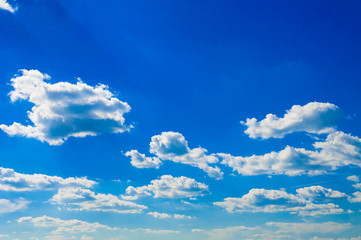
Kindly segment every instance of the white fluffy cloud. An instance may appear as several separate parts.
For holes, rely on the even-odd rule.
[[[14,13],[16,10],[17,9],[13,7],[5,0],[0,0],[0,9],[6,10],[12,13]]]
[[[307,223],[277,222],[269,222],[265,224],[269,226],[274,226],[286,232],[294,233],[298,234],[319,233],[319,234],[328,233],[338,233],[343,232],[351,228],[353,226],[349,223],[339,223],[333,222],[311,223]]]
[[[161,179],[152,180],[150,184],[145,186],[137,187],[129,186],[126,190],[126,196],[123,196],[124,199],[136,199],[143,196],[152,196],[155,198],[191,198],[199,196],[203,196],[208,190],[208,186],[193,179],[182,176],[180,177],[174,177],[170,175],[164,175],[159,178]]]
[[[222,153],[216,154],[223,159],[221,163],[227,165],[240,174],[245,175],[262,175],[260,174],[276,175],[283,174],[291,176],[304,174],[315,175],[322,174],[339,168],[344,166],[353,165],[361,167],[361,139],[339,131],[329,134],[325,140],[313,143],[315,150],[307,150],[303,148],[296,148],[288,146],[283,150],[279,152],[273,152],[263,155],[254,155],[249,157],[233,156],[229,154]]]
[[[35,227],[56,228],[51,232],[54,234],[88,233],[97,231],[98,229],[109,230],[115,230],[118,228],[112,228],[108,226],[97,223],[91,223],[75,219],[69,220],[61,220],[63,219],[49,217],[44,215],[44,216],[35,218],[31,217],[22,217],[16,220],[19,223],[32,223]]]
[[[332,203],[323,203],[326,199],[346,197],[346,195],[338,191],[324,188],[320,186],[314,186],[310,187],[297,189],[297,194],[291,194],[281,190],[252,189],[246,194],[240,198],[226,198],[221,202],[216,202],[213,204],[223,208],[228,212],[232,213],[253,212],[263,212],[267,213],[286,212],[303,216],[315,216],[342,213],[345,211],[338,206]]]
[[[145,154],[142,154],[140,153],[136,150],[132,150],[127,152],[124,155],[131,158],[131,165],[132,165],[137,168],[154,168],[158,169],[162,164],[161,160],[155,157],[146,157]]]
[[[70,137],[78,137],[93,136],[104,133],[119,133],[127,130],[131,127],[124,125],[124,114],[130,111],[130,106],[125,102],[120,101],[108,90],[107,86],[101,84],[95,87],[90,86],[79,80],[75,85],[68,82],[60,82],[52,84],[47,82],[51,77],[36,70],[21,70],[22,75],[11,79],[11,84],[14,90],[9,93],[12,102],[19,100],[26,100],[35,105],[27,114],[33,125],[25,125],[15,122],[11,125],[0,125],[1,129],[11,136],[18,135],[36,139],[47,142],[51,145],[60,145]]]
[[[12,201],[7,199],[0,199],[0,214],[3,213],[8,213],[18,211],[26,208],[29,202],[25,200],[22,198]]]
[[[13,191],[17,192],[39,190],[50,190],[55,189],[60,187],[73,186],[80,186],[88,188],[93,187],[96,183],[95,181],[89,180],[85,177],[81,178],[77,178],[72,177],[68,178],[63,178],[56,176],[50,176],[42,174],[24,174],[15,172],[13,169],[5,168],[0,167],[0,191]]]
[[[169,160],[178,163],[187,164],[201,169],[207,173],[211,177],[218,179],[222,179],[223,174],[217,166],[213,167],[208,164],[213,164],[218,163],[218,158],[214,155],[207,155],[207,150],[201,147],[190,149],[187,142],[182,134],[175,132],[164,132],[160,135],[157,135],[152,137],[150,145],[150,152],[154,154],[162,160]]]
[[[58,191],[50,200],[51,203],[66,206],[68,210],[77,211],[101,211],[105,212],[128,213],[139,213],[143,210],[147,208],[146,206],[137,204],[133,202],[123,200],[111,194],[98,194],[88,189],[78,188],[63,188],[58,190]]]
[[[352,193],[353,197],[349,197],[349,201],[352,203],[356,203],[361,202],[361,193],[360,191],[356,191],[358,192],[354,192],[353,195]]]
[[[303,131],[304,132],[320,134],[325,133],[329,133],[333,131],[337,121],[342,115],[341,110],[336,105],[329,103],[312,102],[303,106],[295,105],[281,118],[279,118],[273,114],[268,114],[265,119],[259,121],[255,118],[247,119],[246,122],[240,122],[248,127],[244,132],[252,138],[260,138],[264,139],[273,138],[281,138],[290,133]]]

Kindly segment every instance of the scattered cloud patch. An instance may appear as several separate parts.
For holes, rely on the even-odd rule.
[[[252,189],[240,198],[226,198],[221,202],[216,202],[213,204],[223,208],[230,213],[237,213],[250,212],[257,213],[262,212],[266,213],[289,212],[292,214],[297,214],[301,216],[316,216],[334,214],[344,213],[345,211],[335,204],[331,203],[323,203],[329,199],[345,197],[346,195],[340,192],[318,186],[313,186],[306,188],[301,188],[296,190],[297,194],[293,194],[280,190]]]
[[[293,176],[305,174],[312,175],[317,175],[324,174],[342,167],[352,165],[361,167],[361,139],[358,137],[338,131],[330,134],[327,137],[324,141],[320,141],[313,143],[315,150],[307,150],[303,148],[296,148],[288,146],[283,150],[279,152],[273,152],[262,155],[253,155],[248,157],[234,156],[224,153],[216,154],[223,159],[221,163],[230,167],[236,172],[243,175],[260,175],[264,174],[271,175],[283,175]]]
[[[10,12],[13,13],[18,9],[12,6],[5,0],[0,0],[0,9],[2,9]]]
[[[155,218],[163,219],[167,218],[171,218],[171,216],[169,214],[156,212],[149,212],[146,214],[153,216]]]
[[[40,190],[51,190],[56,189],[60,187],[75,186],[79,186],[83,187],[90,188],[97,184],[95,181],[89,180],[85,177],[79,178],[77,177],[63,178],[56,176],[50,176],[42,174],[24,174],[15,172],[13,169],[5,168],[0,167],[0,191],[13,191],[18,192]]]
[[[355,175],[351,175],[353,176],[349,176],[348,175],[347,180],[355,182],[359,182],[359,177]]]
[[[175,214],[171,215],[166,213],[153,212],[149,212],[146,214],[153,216],[154,218],[165,219],[173,218],[176,219],[193,219],[193,217],[179,214]]]
[[[348,230],[353,226],[349,223],[339,223],[333,222],[311,223],[307,223],[277,222],[269,222],[265,225],[277,227],[278,229],[291,233],[301,234],[314,233],[340,233]]]
[[[66,234],[85,233],[94,232],[100,229],[107,230],[117,230],[117,228],[112,228],[108,226],[97,223],[91,223],[75,219],[69,220],[64,220],[57,218],[53,218],[45,215],[41,217],[22,217],[16,220],[19,223],[30,223],[37,227],[52,228],[56,228],[50,233],[55,234]]]
[[[15,122],[11,125],[0,125],[0,128],[10,136],[22,136],[30,138],[34,138],[52,145],[60,145],[70,137],[77,137],[94,136],[104,133],[119,133],[129,130],[129,126],[124,125],[125,120],[123,115],[131,110],[130,106],[125,102],[120,101],[109,91],[107,86],[101,84],[94,87],[88,85],[79,80],[75,85],[68,82],[49,83],[50,76],[37,70],[21,70],[22,75],[11,79],[11,84],[14,90],[9,93],[12,102],[19,100],[25,100],[35,105],[28,112],[29,118],[33,124],[25,126],[20,123]]]
[[[233,227],[229,227],[221,229],[204,230],[202,229],[192,229],[192,232],[200,232],[205,234],[209,236],[209,239],[215,239],[213,240],[222,239],[227,239],[233,236],[238,233],[248,231],[253,231],[257,229],[255,228],[254,228],[243,226],[231,226]]]
[[[162,164],[161,160],[155,157],[146,157],[145,154],[142,154],[140,153],[136,150],[132,150],[127,152],[124,155],[131,158],[131,165],[137,168],[154,168],[158,169]]]
[[[23,198],[19,198],[19,199],[11,201],[12,200],[4,199],[0,199],[0,214],[3,213],[9,213],[18,211],[26,208],[29,202],[29,201],[24,200]]]
[[[164,175],[159,178],[161,179],[152,180],[150,184],[142,187],[137,187],[129,186],[126,190],[126,195],[122,197],[125,199],[137,199],[140,197],[148,196],[152,196],[155,198],[191,198],[199,196],[202,196],[208,192],[208,186],[193,179],[182,176],[180,177],[174,177],[170,175]]]
[[[75,211],[91,211],[112,212],[129,214],[139,213],[148,208],[146,206],[137,204],[136,203],[120,199],[118,197],[111,194],[98,194],[88,189],[78,188],[63,188],[58,190],[58,191],[50,200],[51,203],[54,204],[66,206],[68,210]]]
[[[329,103],[312,102],[303,106],[295,105],[289,110],[287,110],[285,115],[281,118],[279,118],[273,114],[268,114],[265,119],[259,121],[255,118],[249,118],[244,122],[240,122],[248,127],[244,132],[251,138],[260,138],[264,139],[273,138],[282,138],[286,135],[295,132],[303,132],[319,134],[329,133],[335,130],[334,127],[342,115],[342,111],[336,105]]]
[[[201,147],[190,149],[187,142],[182,134],[175,132],[164,132],[160,135],[156,135],[152,137],[150,145],[150,152],[154,154],[162,160],[167,160],[179,163],[190,165],[201,169],[207,173],[211,177],[218,179],[222,179],[223,175],[221,171],[217,166],[213,167],[208,164],[214,164],[219,162],[218,158],[214,155],[207,155],[207,150]]]
[[[162,229],[158,230],[160,229],[141,228],[131,229],[124,228],[123,230],[127,230],[131,232],[143,232],[147,234],[179,234],[180,232],[181,231],[170,230]]]

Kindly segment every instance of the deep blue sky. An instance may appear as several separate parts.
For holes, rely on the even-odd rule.
[[[253,139],[243,132],[247,129],[239,122],[254,117],[261,121],[269,112],[281,117],[294,105],[305,105],[310,102],[331,103],[342,109],[344,115],[335,126],[337,130],[361,137],[360,117],[361,41],[361,3],[357,1],[176,1],[120,1],[18,0],[9,2],[18,8],[14,13],[0,9],[0,96],[1,124],[10,125],[15,121],[24,125],[33,125],[26,115],[34,105],[26,100],[11,102],[8,93],[14,89],[9,82],[20,69],[35,69],[51,76],[50,83],[65,82],[76,83],[78,77],[91,87],[101,83],[107,85],[114,96],[132,107],[131,111],[125,114],[126,124],[135,126],[129,132],[117,134],[108,133],[82,138],[71,137],[60,146],[53,146],[32,138],[8,136],[5,132],[0,133],[0,166],[21,173],[33,174],[38,173],[63,177],[85,176],[101,184],[95,188],[100,193],[123,194],[127,186],[143,186],[163,175],[184,176],[208,185],[211,193],[197,200],[204,205],[202,212],[195,208],[186,214],[197,218],[184,223],[170,222],[164,225],[164,220],[151,218],[147,215],[104,214],[100,218],[97,212],[57,211],[55,206],[44,202],[56,192],[40,194],[0,192],[0,199],[12,200],[22,197],[32,202],[24,212],[4,213],[4,223],[23,216],[37,217],[44,214],[63,219],[80,219],[91,222],[109,223],[114,228],[151,228],[180,230],[179,239],[208,238],[206,233],[190,233],[191,228],[211,229],[242,225],[252,227],[275,221],[298,222],[330,222],[361,224],[360,203],[349,203],[345,198],[343,210],[352,209],[353,214],[328,215],[313,219],[307,219],[287,213],[264,214],[254,213],[229,213],[212,204],[228,197],[241,197],[254,188],[282,189],[295,193],[295,186],[309,186],[314,184],[344,192],[350,196],[356,191],[347,177],[353,175],[360,176],[359,166],[345,167],[329,174],[317,176],[300,176],[290,177],[285,175],[231,176],[232,169],[223,165],[218,165],[224,173],[224,179],[219,181],[209,177],[204,171],[188,165],[165,161],[160,169],[139,169],[131,165],[124,153],[133,149],[153,157],[149,152],[151,137],[169,131],[182,133],[191,149],[201,146],[211,153],[229,153],[235,156],[263,155],[272,151],[280,152],[286,145],[313,150],[314,139],[303,132],[296,132],[279,139]],[[148,206],[148,211],[166,212],[170,207],[163,208],[160,199],[142,199],[137,202]],[[321,233],[328,237],[358,237],[361,232],[349,229],[349,233]],[[13,234],[0,227],[0,233],[13,238],[28,239],[33,235]],[[140,225],[118,226],[117,221],[126,225],[128,217]],[[45,212],[40,215],[33,211],[38,203]],[[309,235],[296,235],[302,239],[324,235],[313,233]],[[13,223],[14,232],[22,228]],[[320,135],[318,139],[325,139],[327,135]],[[120,178],[121,183],[111,182]],[[39,233],[38,238],[46,237]]]

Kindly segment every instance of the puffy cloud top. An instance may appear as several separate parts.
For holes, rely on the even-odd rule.
[[[180,177],[174,177],[170,175],[163,175],[160,179],[152,180],[150,184],[145,186],[140,187],[136,187],[130,186],[126,189],[127,196],[123,196],[123,198],[128,199],[136,199],[142,196],[152,196],[155,198],[190,198],[204,195],[208,190],[208,186],[193,179],[182,176]]]
[[[140,153],[136,150],[132,150],[127,152],[124,155],[131,158],[131,165],[132,165],[137,168],[156,168],[158,169],[162,164],[161,160],[155,157],[146,157],[145,154],[142,154]]]
[[[35,105],[28,113],[29,120],[34,124],[25,126],[16,122],[9,126],[2,124],[0,128],[11,136],[18,135],[36,139],[47,142],[51,145],[60,145],[70,137],[78,137],[93,136],[104,133],[119,133],[127,130],[131,127],[124,125],[124,114],[130,111],[130,106],[125,102],[123,102],[113,96],[106,86],[101,84],[95,87],[90,86],[79,80],[75,85],[68,82],[60,82],[52,84],[47,82],[51,77],[36,70],[21,70],[22,75],[11,79],[11,85],[15,88],[10,93],[11,101],[26,100]]]
[[[182,134],[175,132],[168,131],[170,132],[164,132],[160,135],[156,135],[152,137],[150,145],[150,152],[154,154],[162,160],[168,160],[179,163],[186,164],[199,168],[206,172],[209,176],[218,179],[222,179],[223,174],[219,168],[210,166],[209,164],[213,164],[218,162],[218,158],[214,155],[207,155],[207,150],[201,147],[190,149],[187,142]]]
[[[303,106],[295,105],[281,118],[279,118],[273,114],[268,114],[265,119],[259,121],[255,118],[249,118],[244,122],[240,122],[248,127],[244,132],[251,138],[260,138],[264,139],[273,138],[281,138],[290,133],[303,131],[305,132],[319,134],[333,132],[337,121],[342,116],[342,112],[336,105],[329,103],[312,102]]]

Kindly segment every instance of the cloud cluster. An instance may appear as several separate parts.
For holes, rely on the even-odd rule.
[[[193,217],[179,214],[175,214],[171,215],[166,213],[153,212],[149,212],[146,214],[153,216],[154,218],[165,219],[169,218],[180,219],[193,219]]]
[[[5,0],[0,0],[0,9],[6,10],[12,13],[14,13],[16,10],[17,9],[13,7]]]
[[[230,167],[235,171],[243,175],[262,175],[260,174],[276,175],[283,174],[291,176],[304,174],[313,175],[323,174],[329,171],[335,170],[344,166],[353,165],[361,167],[361,138],[338,131],[330,134],[327,137],[324,141],[315,142],[313,145],[316,150],[307,150],[303,148],[296,148],[288,146],[283,150],[279,152],[273,152],[262,155],[254,155],[249,157],[233,156],[229,154],[222,153],[216,154],[223,159],[221,163]]]
[[[207,155],[207,150],[201,147],[190,149],[188,144],[183,135],[179,133],[170,131],[168,132],[164,132],[159,135],[156,135],[151,138],[150,149],[150,153],[156,154],[157,158],[153,158],[147,157],[146,158],[144,154],[140,154],[137,150],[133,150],[126,153],[126,156],[130,156],[132,160],[132,165],[139,168],[149,167],[153,167],[158,168],[161,163],[159,159],[172,161],[178,163],[186,164],[200,169],[207,173],[211,177],[218,179],[222,179],[223,175],[221,171],[218,166],[213,167],[208,164],[214,164],[219,162],[218,158],[214,155]]]
[[[215,240],[222,239],[229,239],[229,238],[237,233],[243,232],[246,231],[253,231],[257,229],[244,226],[233,226],[231,227],[230,227],[219,229],[206,230],[202,229],[192,229],[192,232],[200,232],[205,234],[209,236],[209,239]]]
[[[137,168],[154,168],[158,169],[162,164],[161,160],[155,157],[146,157],[145,154],[142,154],[140,153],[136,150],[132,150],[127,152],[124,155],[131,158],[131,165]]]
[[[119,133],[127,130],[131,127],[124,125],[124,114],[130,111],[130,106],[125,102],[120,101],[108,90],[107,86],[101,84],[95,87],[90,86],[79,80],[75,85],[68,82],[60,82],[52,84],[47,82],[51,77],[36,70],[21,70],[22,75],[11,79],[11,84],[14,90],[9,93],[12,102],[19,100],[26,100],[34,105],[28,113],[29,118],[33,124],[25,126],[20,123],[15,122],[11,125],[0,125],[1,129],[11,136],[18,135],[36,139],[47,142],[51,145],[60,145],[70,137],[78,137],[93,136],[104,133]]]
[[[45,216],[35,218],[31,217],[22,217],[16,220],[17,222],[22,223],[32,223],[35,227],[54,228],[56,229],[51,232],[53,234],[66,234],[85,233],[94,232],[99,229],[108,230],[115,230],[118,228],[112,228],[108,226],[97,223],[91,223],[75,219],[69,220],[63,220],[58,218],[54,218],[43,215]]]
[[[273,138],[281,138],[288,134],[295,132],[305,132],[319,134],[333,132],[337,121],[342,116],[342,112],[336,105],[329,103],[312,102],[303,106],[295,105],[281,118],[279,118],[273,114],[268,114],[265,119],[258,122],[256,118],[246,119],[246,122],[240,122],[248,127],[244,132],[251,138],[260,138],[264,139]]]
[[[88,189],[78,188],[63,188],[58,190],[58,191],[50,200],[51,203],[54,204],[66,206],[68,210],[77,211],[96,211],[109,212],[124,213],[128,214],[139,213],[148,208],[143,205],[136,204],[136,203],[120,199],[118,197],[111,194],[107,194],[95,193]]]
[[[170,175],[163,175],[158,179],[152,180],[150,184],[145,186],[137,187],[129,186],[126,190],[126,195],[122,197],[125,199],[137,199],[144,196],[152,196],[155,198],[191,198],[199,196],[203,196],[208,190],[208,186],[193,179],[182,176],[180,177],[174,177]]]
[[[75,186],[79,186],[89,188],[93,187],[97,182],[89,180],[85,177],[80,178],[76,177],[63,178],[56,176],[50,176],[42,174],[24,174],[15,172],[13,169],[5,168],[0,167],[0,191],[11,191],[20,192],[24,191],[45,190],[52,190],[61,187]]]
[[[6,199],[0,199],[0,214],[3,213],[7,213],[14,212],[19,210],[24,209],[26,208],[29,202],[23,199],[24,198],[20,198],[18,199],[13,201]]]
[[[297,214],[301,216],[315,216],[332,214],[343,213],[345,211],[338,206],[332,203],[322,203],[327,199],[347,197],[344,193],[319,186],[313,186],[311,187],[301,188],[296,190],[297,194],[292,194],[282,190],[251,189],[248,193],[239,198],[226,198],[221,202],[216,202],[213,204],[223,208],[228,212],[232,213],[253,212],[275,213],[278,212],[289,212],[292,214]]]
[[[338,233],[343,232],[351,228],[353,226],[349,223],[340,223],[332,222],[310,223],[305,223],[299,222],[301,223],[289,222],[267,222],[266,225],[271,226],[277,227],[279,229],[286,232],[300,234],[317,233],[321,234],[326,233]]]

